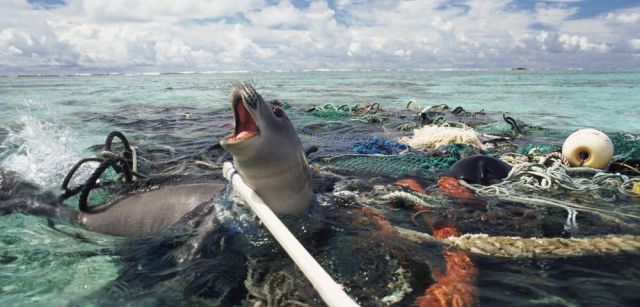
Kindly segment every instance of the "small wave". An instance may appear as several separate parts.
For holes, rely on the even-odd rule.
[[[41,121],[32,115],[21,115],[16,122],[15,128],[11,129],[0,147],[0,152],[9,153],[0,163],[0,167],[16,172],[23,178],[36,184],[45,189],[58,189],[68,171],[81,157],[80,153],[74,150],[72,146],[73,140],[70,130],[64,126]],[[89,169],[79,169],[74,184],[89,176]]]
[[[219,71],[203,71],[202,74],[235,74],[246,73],[250,73],[250,71],[246,70],[223,70]]]

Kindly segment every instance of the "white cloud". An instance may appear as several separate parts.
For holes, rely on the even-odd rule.
[[[176,1],[174,0],[138,0],[134,1],[126,0],[71,0],[69,6],[77,6],[89,18],[93,20],[110,21],[137,21],[141,22],[148,21],[176,21],[182,19],[190,19],[219,17],[248,10],[255,7],[261,7],[262,3],[258,1],[244,0],[225,1],[203,0]]]
[[[635,12],[631,12],[627,14],[623,13],[616,14],[612,13],[608,13],[606,17],[609,20],[617,21],[618,22],[628,24],[635,24],[640,23],[640,13]]]
[[[435,16],[431,22],[430,25],[438,29],[445,31],[449,31],[453,29],[453,23],[450,21],[446,21],[442,20],[439,16]]]
[[[559,37],[559,42],[563,44],[563,48],[568,51],[589,51],[608,52],[609,50],[608,46],[602,42],[598,44],[589,42],[588,38],[584,36],[570,35],[564,34]]]
[[[573,15],[578,11],[577,8],[545,3],[538,3],[534,6],[536,7],[535,14],[536,21],[548,25],[557,25],[563,22]]]
[[[523,62],[534,67],[557,67],[605,65],[624,67],[640,67],[639,51],[640,15],[637,8],[613,11],[589,18],[575,18],[577,7],[566,1],[548,1],[528,9],[517,9],[510,0],[494,0],[453,2],[440,0],[380,1],[373,2],[340,0],[335,2],[336,12],[325,1],[313,1],[304,9],[296,7],[288,0],[271,6],[260,0],[214,1],[200,0],[186,1],[152,0],[126,1],[68,0],[66,6],[58,6],[51,9],[36,9],[24,1],[4,0],[0,5],[4,15],[0,22],[0,72],[31,70],[134,70],[138,69],[169,70],[350,68],[373,68],[503,67],[520,66]]]

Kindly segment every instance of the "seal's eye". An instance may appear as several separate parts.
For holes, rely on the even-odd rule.
[[[284,115],[284,113],[281,108],[280,108],[276,106],[272,106],[272,111],[277,117],[282,118]]]

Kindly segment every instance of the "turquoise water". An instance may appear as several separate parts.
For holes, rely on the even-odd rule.
[[[445,103],[452,107],[461,106],[470,111],[484,110],[489,113],[498,114],[505,112],[527,124],[568,131],[589,127],[609,132],[640,133],[640,125],[636,122],[640,115],[640,71],[619,72],[561,71],[554,72],[540,71],[356,71],[352,72],[286,72],[88,76],[38,77],[0,77],[0,128],[26,124],[37,131],[23,131],[16,142],[33,150],[34,155],[51,156],[51,150],[35,150],[54,147],[57,153],[59,169],[55,173],[60,177],[86,147],[100,143],[106,134],[117,127],[105,121],[92,119],[88,114],[111,114],[134,118],[149,112],[148,107],[198,108],[205,110],[219,110],[228,107],[228,92],[233,82],[250,80],[266,98],[286,101],[294,105],[359,104],[378,101],[383,107],[404,108],[409,100],[414,99],[422,107]],[[30,177],[42,176],[38,183],[50,187],[51,177],[36,173],[33,165],[18,165],[23,172],[31,172]],[[51,143],[47,146],[26,146],[30,143]],[[54,133],[58,139],[52,140],[46,133]],[[25,161],[11,162],[21,164],[29,164]],[[0,159],[8,154],[0,152]]]
[[[73,114],[82,110],[105,111],[127,106],[143,104],[220,108],[228,104],[226,99],[231,81],[251,80],[265,96],[288,101],[295,104],[352,104],[377,101],[383,106],[403,108],[410,99],[415,99],[422,107],[444,103],[453,106],[461,106],[470,110],[484,109],[491,112],[509,112],[527,122],[557,129],[575,129],[585,127],[594,127],[609,131],[639,132],[640,128],[635,121],[640,114],[640,72],[530,71],[451,71],[419,72],[397,71],[357,71],[353,72],[315,72],[216,74],[183,74],[127,76],[123,75],[108,76],[0,78],[0,105],[4,110],[0,116],[0,123],[7,126],[28,108],[44,120],[61,121],[70,125],[87,125],[74,120]]]
[[[233,82],[250,80],[265,98],[284,101],[299,107],[328,104],[351,105],[377,102],[384,108],[404,109],[409,100],[414,99],[423,107],[445,103],[452,107],[461,106],[470,111],[484,110],[495,115],[505,112],[528,124],[564,131],[590,127],[610,132],[640,133],[640,72],[540,71],[356,71],[352,72],[297,72],[189,74],[34,77],[0,77],[0,168],[14,171],[24,179],[46,189],[55,191],[73,163],[90,153],[86,148],[101,143],[110,131],[126,129],[129,135],[142,141],[157,141],[165,133],[168,139],[181,135],[195,138],[183,144],[195,147],[214,143],[231,129],[232,120],[227,115],[203,131],[204,122],[191,125],[180,121],[186,113],[194,113],[194,118],[209,118],[209,112],[226,110],[229,104],[227,96]],[[61,227],[91,239],[89,243],[72,239],[48,227],[45,219],[23,215],[0,216],[0,305],[63,305],[95,293],[115,278],[123,266],[116,251],[120,240],[94,234],[69,226]],[[510,303],[552,303],[571,299],[554,292],[554,287],[564,285],[572,291],[584,291],[592,288],[604,291],[597,282],[599,278],[639,280],[640,272],[615,271],[608,274],[601,271],[582,288],[562,284],[564,276],[554,276],[551,281],[544,278],[549,266],[562,266],[554,261],[511,261],[505,276],[516,283],[525,283],[535,274],[544,286],[529,285],[532,295],[522,292],[515,296],[529,299]],[[480,288],[485,302],[510,302],[506,298],[518,289],[500,292]],[[620,301],[605,295],[602,303],[623,304],[636,300],[634,287],[623,283],[626,300]],[[503,262],[482,258],[478,261],[491,272],[504,272]],[[630,262],[638,264],[638,257],[616,257],[611,261],[616,269]],[[487,286],[499,279],[499,275],[481,274],[478,282]],[[584,267],[592,266],[600,259],[585,259]],[[299,130],[305,120],[293,116]],[[180,144],[163,143],[174,147],[179,152]],[[79,177],[89,174],[84,170]]]

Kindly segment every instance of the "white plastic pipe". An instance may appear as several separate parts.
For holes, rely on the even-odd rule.
[[[313,286],[327,305],[334,307],[339,307],[360,306],[354,301],[343,291],[342,286],[335,282],[331,277],[315,260],[288,229],[263,201],[243,180],[235,171],[233,165],[229,162],[223,163],[223,173],[226,179],[230,181],[235,189],[243,198],[291,258]]]

